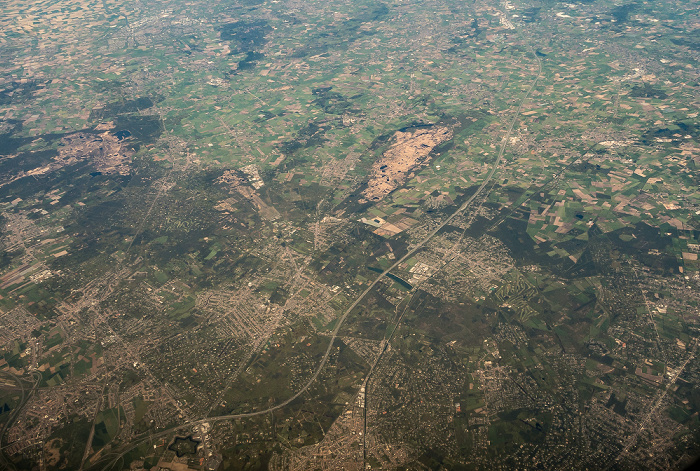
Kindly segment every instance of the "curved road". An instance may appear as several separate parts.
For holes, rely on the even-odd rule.
[[[5,450],[11,444],[2,445],[7,431],[12,425],[12,424],[17,418],[22,409],[27,403],[36,390],[41,380],[41,374],[35,370],[31,374],[36,376],[34,377],[35,381],[30,391],[28,393],[21,380],[22,379],[11,373],[5,371],[4,373],[9,376],[16,382],[21,393],[21,397],[19,402],[10,416],[0,429],[0,464],[4,464],[5,469],[16,469],[16,468],[9,457],[5,455]]]
[[[542,75],[542,66],[539,57],[535,54],[538,64],[538,74],[533,80],[525,95],[521,100],[515,113],[501,142],[498,154],[484,180],[473,195],[440,224],[429,233],[425,238],[387,269],[380,274],[376,278],[355,300],[345,311],[336,324],[324,356],[313,374],[302,388],[286,400],[276,405],[266,409],[247,413],[224,415],[206,418],[184,423],[182,425],[165,430],[138,441],[121,453],[103,469],[109,470],[127,453],[135,448],[145,441],[164,437],[184,427],[199,425],[206,422],[216,422],[264,415],[287,406],[307,391],[319,376],[327,361],[340,329],[349,315],[376,285],[379,281],[423,247],[429,241],[444,227],[471,205],[489,183],[493,177],[502,161],[504,152],[515,124],[526,101]]]

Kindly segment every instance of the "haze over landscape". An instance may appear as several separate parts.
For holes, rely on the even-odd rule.
[[[0,470],[199,470],[682,470],[700,456],[700,118],[700,1],[524,0],[227,0],[223,1],[3,0],[0,19]]]

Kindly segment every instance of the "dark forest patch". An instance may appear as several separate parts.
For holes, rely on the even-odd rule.
[[[243,71],[253,69],[257,64],[261,60],[265,57],[262,53],[252,51],[248,51],[245,58],[237,63],[237,71]]]
[[[351,107],[351,103],[341,94],[332,90],[332,87],[320,87],[311,91],[315,98],[313,103],[321,108],[325,113],[332,114],[342,114]]]
[[[115,132],[124,131],[129,131],[131,138],[139,144],[149,144],[155,142],[165,129],[159,116],[153,115],[147,115],[143,116],[137,115],[121,115],[114,118],[115,128]]]
[[[377,2],[360,11],[355,17],[347,20],[331,27],[323,28],[310,38],[303,47],[294,52],[291,56],[299,58],[314,55],[321,54],[338,47],[347,47],[348,43],[351,43],[365,36],[370,36],[376,34],[374,31],[361,29],[361,27],[364,23],[377,22],[382,20],[389,15],[390,11],[388,7],[383,3]]]
[[[331,126],[326,122],[309,122],[306,126],[298,131],[293,139],[281,143],[279,147],[281,152],[288,155],[293,154],[299,150],[323,145],[327,141],[324,137],[325,133]]]
[[[268,25],[268,21],[258,19],[249,21],[238,21],[222,25],[218,29],[221,41],[228,41],[230,45],[232,55],[257,51],[267,43],[266,35],[272,31],[272,27]]]
[[[541,7],[533,7],[522,11],[521,14],[524,23],[532,23],[539,20],[540,18],[539,14],[541,10]]]
[[[187,455],[194,455],[196,452],[198,446],[201,442],[193,439],[191,435],[184,438],[179,437],[175,437],[174,442],[168,446],[168,450],[174,451],[178,458]]]
[[[670,39],[674,45],[680,46],[687,47],[692,50],[696,51],[700,51],[700,28],[692,31],[684,31],[684,33],[681,37],[680,35]]]
[[[617,23],[623,23],[627,22],[629,18],[629,14],[633,12],[637,7],[637,5],[633,3],[627,4],[615,7],[611,10],[611,14]]]
[[[660,99],[666,99],[668,96],[664,91],[658,88],[655,88],[646,82],[643,86],[635,85],[632,89],[630,93],[631,97],[653,98]]]
[[[672,139],[676,143],[680,141],[685,135],[690,135],[693,140],[700,143],[700,125],[693,123],[679,121],[674,123],[671,126],[663,128],[651,129],[643,133],[641,137],[641,142],[644,144],[654,144],[657,139]]]
[[[31,81],[24,83],[13,81],[4,89],[0,90],[0,105],[7,105],[22,100],[31,98],[34,91],[45,86],[45,84],[40,84],[34,81]]]
[[[152,99],[147,97],[139,97],[139,98],[123,100],[108,103],[101,108],[96,108],[91,111],[89,119],[92,121],[97,121],[112,117],[120,114],[140,112],[141,111],[153,107],[154,103]]]

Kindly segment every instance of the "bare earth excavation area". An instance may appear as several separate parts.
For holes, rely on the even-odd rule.
[[[178,471],[503,470],[626,470],[681,471],[700,457],[700,31],[700,0],[626,1],[301,0],[159,1],[95,0],[7,0],[0,11],[0,471]]]
[[[449,127],[436,126],[405,132],[397,131],[393,137],[394,143],[373,166],[367,189],[363,190],[363,195],[370,201],[379,201],[404,183],[410,171],[419,166],[427,163],[427,157],[435,147],[451,139],[453,134]]]

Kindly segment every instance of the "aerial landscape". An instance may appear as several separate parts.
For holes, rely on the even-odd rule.
[[[148,0],[4,0],[0,20],[0,468],[14,471],[227,470],[684,470],[700,455],[700,0],[493,0]]]

